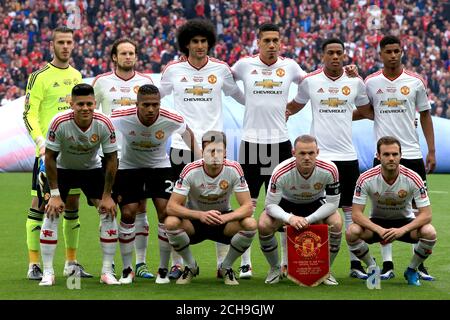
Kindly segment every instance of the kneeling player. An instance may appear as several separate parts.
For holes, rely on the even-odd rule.
[[[165,223],[170,244],[183,258],[186,265],[181,277],[177,280],[177,284],[188,284],[194,276],[199,275],[199,267],[190,250],[189,245],[198,243],[207,239],[226,244],[230,244],[230,248],[220,268],[226,285],[238,285],[232,266],[234,261],[248,249],[256,232],[257,224],[255,219],[251,217],[253,209],[249,190],[239,163],[225,159],[226,151],[226,138],[224,132],[210,131],[202,136],[203,158],[185,166],[175,186],[167,207],[167,216]],[[233,211],[230,205],[230,199],[233,191],[240,207]],[[187,197],[189,201],[185,205]]]
[[[330,236],[330,264],[332,264],[340,248],[342,223],[341,217],[337,211],[340,198],[338,170],[331,161],[325,161],[316,159],[319,153],[316,139],[309,135],[303,135],[295,139],[293,157],[282,162],[274,169],[265,201],[265,211],[261,214],[258,225],[259,237],[261,248],[270,266],[269,272],[265,281],[268,285],[278,283],[282,276],[278,256],[278,242],[273,233],[285,224],[293,226],[298,230],[306,228],[311,224],[326,223],[331,227]],[[329,285],[339,285],[336,280],[331,274],[323,283]]]
[[[386,136],[379,139],[377,143],[377,157],[381,164],[361,174],[356,185],[353,201],[353,223],[347,231],[346,237],[352,252],[369,266],[376,264],[369,252],[368,243],[380,242],[385,243],[390,243],[396,240],[412,243],[416,243],[413,256],[404,274],[408,284],[419,286],[420,284],[417,268],[431,253],[436,241],[436,232],[431,223],[432,215],[430,203],[424,183],[418,174],[400,164],[401,154],[401,146],[399,141],[393,137]],[[372,202],[372,210],[369,219],[363,213],[368,197]],[[419,212],[416,217],[412,210],[412,199],[415,200]]]

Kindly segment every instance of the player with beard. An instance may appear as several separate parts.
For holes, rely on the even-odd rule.
[[[154,84],[149,76],[135,70],[137,59],[138,46],[135,42],[128,38],[120,38],[113,43],[110,55],[115,66],[114,70],[100,75],[95,78],[93,84],[98,109],[108,116],[116,109],[120,107],[135,106],[137,99],[137,93],[141,85],[150,84]],[[149,225],[146,211],[146,199],[141,200],[136,218],[136,237],[135,241],[136,259],[136,266],[135,271],[137,277],[150,279],[155,277],[148,269],[146,262],[146,255],[148,244]],[[120,160],[121,137],[121,133],[117,131],[117,139],[119,150],[118,156]]]

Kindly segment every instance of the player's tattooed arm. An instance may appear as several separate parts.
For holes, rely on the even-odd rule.
[[[100,202],[98,207],[99,213],[105,213],[114,216],[116,215],[116,205],[111,196],[112,188],[117,170],[118,165],[117,156],[117,151],[110,153],[106,153],[104,154],[106,161],[105,177],[104,188],[102,198]]]

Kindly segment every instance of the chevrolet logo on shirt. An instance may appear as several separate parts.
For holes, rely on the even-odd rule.
[[[123,106],[129,106],[134,105],[136,104],[136,100],[132,99],[128,97],[122,97],[119,99],[113,99],[113,104],[117,104]]]
[[[193,87],[189,89],[185,89],[185,93],[193,94],[195,96],[203,96],[203,94],[207,94],[211,93],[212,89],[204,88],[202,87],[204,86],[193,86]]]
[[[381,104],[382,106],[393,107],[403,106],[406,101],[407,100],[399,100],[396,98],[390,98],[386,100],[388,101],[382,101]]]
[[[346,100],[341,100],[337,98],[330,98],[326,100],[320,100],[320,103],[323,105],[327,105],[329,107],[339,107],[337,106],[343,105],[348,101]]]
[[[265,79],[261,81],[255,81],[255,86],[259,86],[265,88],[273,89],[275,87],[280,87],[282,83],[283,82],[277,82],[270,79]]]

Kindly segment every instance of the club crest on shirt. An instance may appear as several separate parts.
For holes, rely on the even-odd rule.
[[[227,189],[229,185],[228,181],[224,180],[221,180],[219,184],[219,186],[222,190],[226,190]]]
[[[212,75],[208,76],[208,82],[211,84],[215,84],[217,81],[217,77],[215,75]]]
[[[160,140],[164,138],[165,134],[163,130],[159,130],[155,133],[155,137]]]
[[[323,188],[323,184],[321,183],[318,183],[314,184],[314,189],[317,190],[321,190]]]
[[[403,86],[402,88],[401,86],[400,92],[404,95],[408,95],[410,92],[410,90],[408,86]]]
[[[90,140],[93,144],[94,143],[98,141],[99,140],[99,136],[98,135],[94,133],[94,134],[91,135]]]
[[[405,198],[407,195],[407,191],[402,189],[399,191],[398,192],[398,196],[401,198]]]
[[[351,91],[349,87],[348,86],[344,86],[342,89],[342,93],[345,95],[349,95]]]
[[[138,86],[134,86],[133,90],[135,94],[137,94],[140,87],[141,86],[136,85]]]
[[[279,77],[283,77],[285,74],[285,70],[282,68],[278,68],[276,71],[276,75]]]

